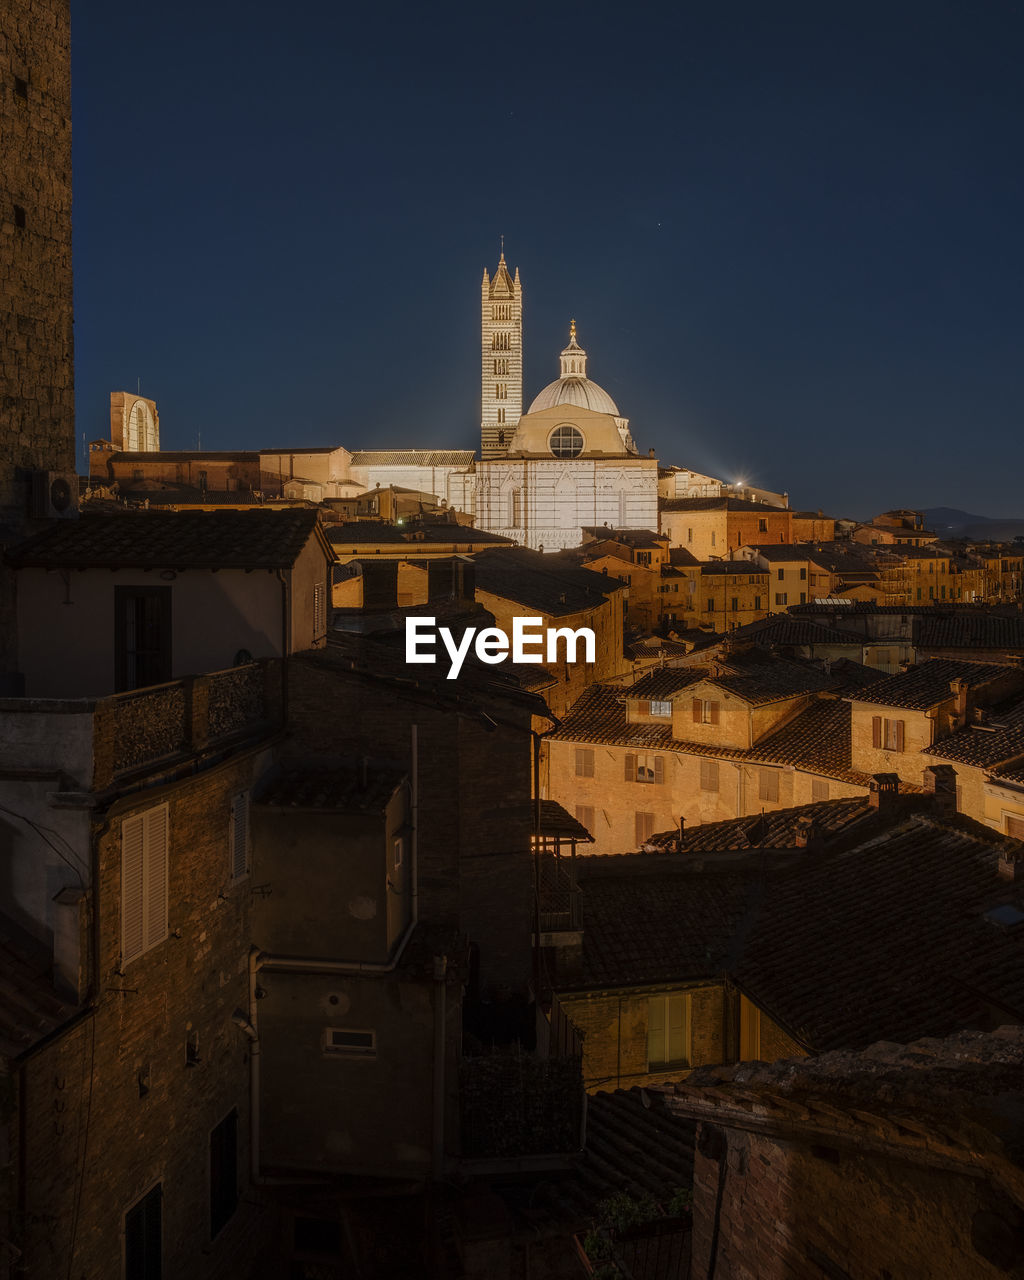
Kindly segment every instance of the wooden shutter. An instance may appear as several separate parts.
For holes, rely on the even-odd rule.
[[[147,949],[165,940],[168,930],[168,807],[164,805],[145,814],[146,826],[146,848],[145,867],[146,889],[146,916],[145,945]]]
[[[882,744],[882,717],[875,715],[872,719],[872,744],[874,748],[881,748]]]
[[[710,722],[713,726],[719,724],[720,714],[720,703],[716,700],[710,702],[709,706],[710,716]]]
[[[128,963],[167,937],[168,888],[168,806],[163,805],[122,821],[122,963]]]
[[[666,999],[663,995],[648,999],[648,1017],[647,1054],[649,1067],[664,1065],[667,1061],[665,1037],[666,1029]]]
[[[630,782],[636,781],[637,777],[637,758],[635,754],[631,753],[627,753],[625,757],[625,781]]]
[[[1006,834],[1013,839],[1024,840],[1024,818],[1017,817],[1010,815],[1006,815],[1005,821],[1006,827]]]
[[[249,792],[245,791],[235,796],[231,803],[230,836],[229,842],[231,863],[231,874],[233,879],[237,879],[245,875],[248,869],[249,811]]]
[[[904,749],[904,721],[899,720],[895,722],[895,750],[901,753]]]
[[[702,700],[698,698],[692,698],[692,718],[694,723],[702,723]]]
[[[654,780],[655,784],[660,785],[664,784],[665,779],[664,774],[664,757],[659,755],[654,757]]]
[[[667,997],[667,1032],[666,1037],[667,1061],[671,1063],[684,1063],[689,1061],[690,1054],[689,1013],[689,996],[680,994]]]
[[[122,962],[130,961],[142,953],[144,946],[144,815],[137,815],[124,820],[121,825],[122,855]]]

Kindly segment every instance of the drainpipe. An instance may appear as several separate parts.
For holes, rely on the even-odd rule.
[[[411,727],[411,848],[410,853],[411,917],[392,958],[386,962],[362,962],[273,955],[252,947],[249,957],[249,1017],[236,1010],[233,1020],[246,1034],[250,1042],[250,1121],[251,1177],[254,1184],[265,1184],[268,1180],[260,1173],[260,1119],[261,1051],[257,1007],[257,973],[263,967],[284,972],[348,974],[389,974],[397,968],[409,940],[418,922],[418,728],[414,723]],[[442,1139],[443,1143],[443,1083],[442,1079]],[[444,957],[436,957],[435,965],[439,959],[446,965]]]
[[[445,1140],[446,1012],[446,992],[447,956],[435,955],[433,959],[434,1005],[434,1060],[433,1067],[432,1158],[432,1170],[435,1180],[440,1181],[444,1170]]]

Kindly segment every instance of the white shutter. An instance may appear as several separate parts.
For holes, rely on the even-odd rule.
[[[146,885],[146,919],[145,940],[146,950],[167,938],[168,929],[168,806],[164,805],[145,813],[146,827],[145,873]]]
[[[144,816],[138,815],[126,819],[121,823],[122,860],[122,963],[127,962],[137,957],[144,949]]]
[[[237,879],[245,875],[248,870],[249,808],[249,792],[245,791],[235,796],[232,801],[231,808],[229,843],[231,862],[231,874],[233,879]]]

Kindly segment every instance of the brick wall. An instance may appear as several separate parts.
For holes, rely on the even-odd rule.
[[[249,882],[230,883],[228,820],[231,796],[249,787],[266,759],[252,750],[181,784],[139,792],[96,825],[98,876],[93,898],[99,929],[99,996],[94,1012],[29,1059],[19,1078],[25,1119],[23,1233],[17,1241],[32,1276],[64,1275],[73,1259],[72,1275],[117,1276],[121,1265],[124,1213],[157,1182],[162,1183],[165,1275],[212,1278],[244,1275],[263,1243],[261,1219],[246,1186],[249,1163],[248,1040],[232,1020],[233,1010],[247,1008]],[[169,937],[121,969],[121,823],[125,817],[164,802],[169,805]],[[234,1108],[238,1114],[239,1208],[214,1242],[209,1241],[209,1132]],[[200,1063],[186,1066],[186,1042],[190,1032],[198,1036]]]
[[[1007,1275],[1009,1268],[997,1268],[980,1255],[972,1244],[972,1232],[1004,1214],[1013,1223],[1021,1211],[984,1180],[945,1169],[918,1167],[900,1160],[897,1153],[882,1155],[850,1148],[806,1145],[701,1123],[695,1153],[692,1274],[699,1276],[714,1274],[717,1280],[874,1280],[933,1280],[937,1276],[983,1278]]]

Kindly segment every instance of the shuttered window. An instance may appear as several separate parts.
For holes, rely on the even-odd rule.
[[[700,767],[700,790],[708,792],[719,792],[719,766],[717,761],[702,759]]]
[[[635,836],[638,849],[654,835],[654,813],[637,811],[635,815]]]
[[[812,780],[811,789],[811,797],[813,802],[820,802],[829,800],[829,783],[821,780]]]
[[[904,751],[904,720],[890,720],[876,715],[872,720],[872,744],[874,748],[900,752]]]
[[[768,802],[777,802],[779,798],[779,775],[777,771],[770,769],[760,769],[759,774],[759,799]]]
[[[594,752],[592,748],[577,748],[575,752],[575,772],[577,777],[594,777]]]
[[[326,631],[326,589],[324,583],[315,583],[313,589],[313,631],[315,639],[324,635]]]
[[[123,820],[121,827],[122,845],[122,963],[128,963],[164,940],[168,932],[168,808],[165,804]]]
[[[125,1214],[125,1280],[162,1280],[162,1188],[159,1184]]]
[[[575,815],[578,822],[582,824],[592,835],[594,830],[594,816],[595,812],[593,806],[583,806],[577,805],[575,808]]]
[[[720,720],[720,706],[719,701],[696,698],[692,698],[692,718],[694,723],[703,723],[717,725]]]
[[[249,826],[250,792],[244,791],[234,796],[231,802],[231,810],[229,824],[229,852],[232,878],[237,879],[247,874],[249,867]]]
[[[648,1070],[655,1070],[673,1066],[689,1066],[691,1056],[690,1011],[690,996],[686,994],[652,996],[648,1002],[648,1023],[647,1046]]]

